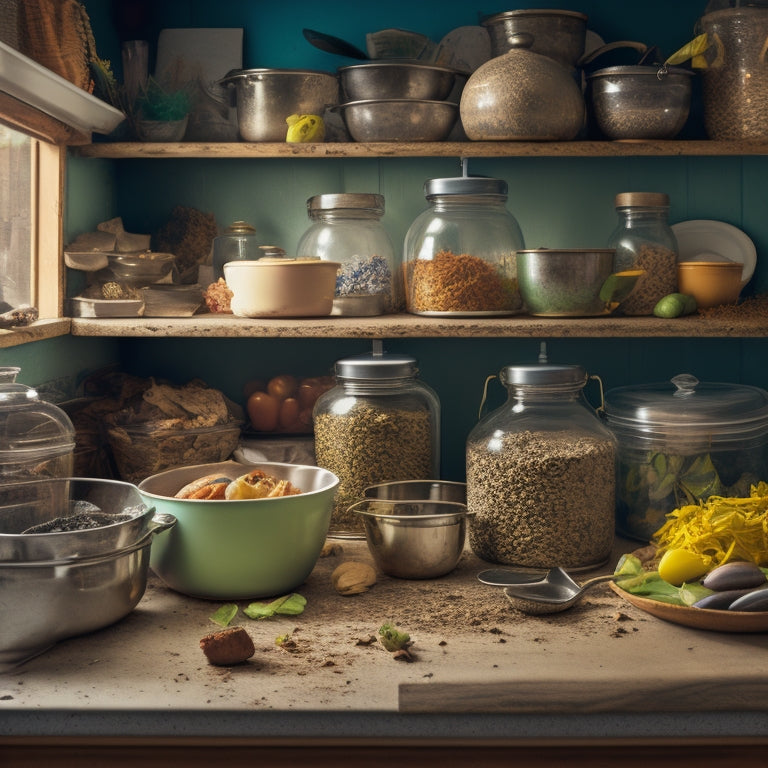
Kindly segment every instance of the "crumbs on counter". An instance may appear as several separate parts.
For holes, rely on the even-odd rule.
[[[728,304],[699,309],[697,313],[706,318],[733,322],[736,328],[739,322],[752,323],[757,319],[768,319],[768,293],[746,298],[738,304]]]

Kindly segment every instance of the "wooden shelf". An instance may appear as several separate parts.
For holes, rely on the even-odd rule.
[[[768,338],[768,321],[752,319],[716,319],[698,315],[668,320],[653,317],[557,318],[538,318],[526,316],[492,318],[432,318],[404,314],[371,318],[251,319],[222,315],[203,314],[189,318],[111,318],[107,319],[75,318],[71,319],[71,333],[76,336],[232,338],[355,338],[359,339],[386,338],[633,338]]]
[[[221,143],[190,142],[170,143],[100,142],[73,148],[72,152],[83,157],[120,159],[157,158],[297,158],[466,157],[621,157],[644,156],[717,156],[768,155],[768,142],[683,140],[678,141],[614,141],[528,142],[469,142],[359,143],[251,143],[247,142]]]

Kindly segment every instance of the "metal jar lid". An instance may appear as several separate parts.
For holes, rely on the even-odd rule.
[[[615,388],[605,394],[605,413],[608,426],[628,434],[668,438],[673,442],[682,441],[689,435],[706,433],[712,443],[728,439],[744,440],[757,436],[768,436],[768,392],[758,387],[725,383],[703,383],[690,374],[679,374],[667,382]]]
[[[508,190],[508,183],[501,179],[477,176],[461,176],[463,177],[441,178],[426,180],[424,187],[424,192],[427,199],[438,196],[461,195],[498,195],[506,198]]]
[[[582,366],[574,365],[537,364],[539,365],[513,366],[505,366],[500,373],[501,380],[504,385],[521,386],[554,386],[583,387],[587,381],[587,372]]]
[[[369,353],[338,360],[335,365],[335,371],[337,376],[346,380],[380,380],[415,377],[418,371],[415,358],[386,352],[381,354]]]
[[[639,192],[627,192],[617,194],[615,198],[615,207],[669,207],[670,203],[669,195],[662,193]]]
[[[307,199],[307,208],[310,215],[314,212],[343,209],[354,209],[375,211],[380,215],[384,215],[385,207],[384,195],[369,193],[340,193],[336,194],[319,194]]]

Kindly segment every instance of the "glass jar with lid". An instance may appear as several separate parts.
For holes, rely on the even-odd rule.
[[[504,367],[499,376],[508,393],[506,403],[483,418],[471,431],[467,440],[467,502],[470,513],[475,514],[470,531],[470,546],[480,558],[497,563],[536,568],[562,567],[573,570],[589,569],[607,561],[613,544],[615,525],[615,439],[585,399],[583,392],[589,377],[582,366],[542,364]]]
[[[506,207],[508,184],[503,180],[483,177],[463,176],[428,180],[424,188],[429,207],[414,220],[406,235],[404,245],[404,276],[407,311],[421,315],[506,315],[522,312],[523,304],[517,282],[516,251],[524,247],[524,240],[518,222]]]
[[[605,396],[605,422],[618,440],[617,479],[617,531],[625,536],[648,542],[666,520],[666,515],[681,506],[706,500],[710,495],[748,497],[751,485],[768,478],[768,392],[758,387],[725,383],[703,383],[691,374],[679,374],[669,381],[610,389]]]
[[[58,406],[42,400],[34,388],[18,383],[0,384],[0,485],[33,480],[43,477],[71,477],[74,465],[75,429],[68,415]]]
[[[224,233],[214,238],[212,262],[214,281],[224,277],[223,266],[225,262],[240,260],[257,260],[264,254],[260,247],[255,227],[244,221],[234,221]]]
[[[618,194],[614,200],[619,222],[609,238],[608,247],[615,249],[615,270],[619,272],[637,270],[642,271],[631,293],[620,305],[619,312],[629,316],[652,315],[656,303],[665,296],[677,290],[678,243],[668,220],[670,203],[668,195],[663,193],[630,192]]]
[[[381,194],[355,193],[314,195],[307,202],[308,215],[312,223],[302,236],[297,247],[297,257],[313,257],[340,262],[332,314],[348,316],[371,316],[398,311],[402,306],[402,287],[393,244],[381,220],[385,211],[385,200]]]
[[[318,398],[313,410],[315,454],[317,464],[339,476],[339,483],[331,519],[329,536],[363,537],[363,522],[356,513],[347,511],[349,506],[362,498],[365,487],[382,482],[439,478],[440,461],[440,406],[437,394],[419,378],[415,358],[376,350],[371,353],[338,360],[335,365],[336,385]]]

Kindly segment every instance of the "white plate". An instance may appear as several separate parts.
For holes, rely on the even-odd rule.
[[[728,261],[742,264],[742,288],[748,283],[754,272],[756,264],[756,250],[753,242],[743,231],[727,223],[713,220],[688,220],[671,225],[679,245],[679,261]]]
[[[40,110],[77,129],[88,132],[109,133],[125,119],[123,113],[53,72],[0,41],[0,90]]]

